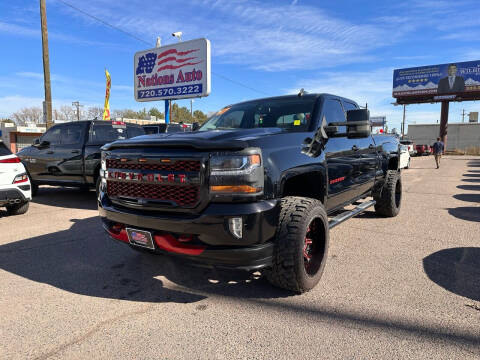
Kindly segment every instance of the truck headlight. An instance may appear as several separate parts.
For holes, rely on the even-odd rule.
[[[264,180],[264,173],[261,155],[258,151],[253,153],[234,155],[222,155],[224,154],[213,155],[210,160],[210,191],[215,194],[258,194],[263,192]]]
[[[102,151],[101,154],[101,169],[105,171],[106,169],[106,157],[105,152]]]

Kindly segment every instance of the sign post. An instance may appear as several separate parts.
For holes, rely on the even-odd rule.
[[[135,53],[134,58],[134,94],[135,100],[141,102],[165,100],[165,122],[169,123],[171,113],[169,104],[170,100],[184,99],[208,96],[211,90],[211,56],[210,41],[205,38],[201,38],[146,50]]]

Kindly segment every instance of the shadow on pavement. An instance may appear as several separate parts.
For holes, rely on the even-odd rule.
[[[462,179],[462,181],[467,182],[480,183],[480,179],[472,178],[467,178],[465,179],[466,178]]]
[[[457,194],[453,196],[455,199],[468,202],[474,202],[472,203],[478,202],[476,203],[480,202],[480,194]]]
[[[431,166],[433,167],[426,167],[428,168],[421,167],[423,168],[417,167],[411,167],[407,169],[402,169],[402,171],[406,170],[410,171],[411,170],[427,170],[436,169],[436,166],[434,165]]]
[[[240,298],[275,298],[289,296],[293,294],[273,287],[261,277],[244,272],[224,271],[218,274],[215,270],[194,267],[182,264],[181,260],[168,257],[137,252],[123,244],[110,239],[104,233],[98,216],[80,220],[72,220],[73,224],[70,229],[27,239],[0,246],[0,268],[33,281],[47,284],[69,292],[88,296],[146,302],[169,302],[190,303],[205,299],[209,293]],[[157,276],[163,276],[174,283],[174,289],[166,288]]]
[[[447,209],[450,215],[451,215],[460,219],[470,221],[476,222],[480,222],[480,207],[477,207],[474,206],[470,207],[463,207],[451,208]]]
[[[480,177],[480,174],[474,173],[467,173],[462,176],[471,177],[477,178]]]
[[[480,185],[458,185],[457,188],[464,190],[471,191],[480,191]]]
[[[476,301],[480,301],[480,248],[474,247],[463,247],[446,249],[434,253],[424,258],[423,261],[424,270],[430,280],[447,290],[456,294]]]
[[[75,188],[53,187],[40,187],[37,195],[33,198],[32,202],[45,205],[58,207],[79,209],[86,210],[93,210],[97,209],[96,195],[95,191],[88,191]]]

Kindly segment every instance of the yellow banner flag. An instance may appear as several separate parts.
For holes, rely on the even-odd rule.
[[[103,120],[111,120],[110,115],[110,109],[109,102],[111,83],[111,78],[109,73],[107,69],[105,69],[106,83],[106,87],[105,100],[104,107]]]

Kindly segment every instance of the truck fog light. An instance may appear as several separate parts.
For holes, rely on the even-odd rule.
[[[236,238],[241,239],[243,234],[243,222],[241,217],[233,217],[235,218],[230,218],[228,222],[229,222],[229,229],[230,231]]]

